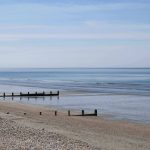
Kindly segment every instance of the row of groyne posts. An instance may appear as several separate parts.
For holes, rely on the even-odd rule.
[[[12,92],[13,93],[9,94],[4,93],[0,95],[0,97],[4,97],[2,98],[9,97],[13,97],[11,98],[16,97],[29,97],[27,98],[32,97],[39,97],[44,96],[42,97],[47,96],[51,96],[49,97],[54,96],[58,96],[59,98],[60,92],[58,91],[54,93],[51,91],[48,93],[49,92],[44,92],[44,91],[39,93],[37,92],[33,93],[27,92],[29,93],[24,93],[20,92],[19,94],[16,94]],[[70,112],[72,111],[68,110],[68,116],[96,116],[98,115],[97,110],[96,108],[94,111],[94,113],[86,114],[84,110],[81,111],[81,114],[77,115],[70,114],[72,113]],[[54,112],[55,117],[56,116],[58,115],[58,111],[56,109]],[[42,112],[38,113],[41,115],[42,115]],[[9,112],[6,113],[9,114]],[[26,113],[23,114],[26,115]]]
[[[12,92],[11,94],[6,94],[4,91],[4,93],[0,95],[0,97],[5,97],[3,98],[8,97],[35,97],[48,96],[59,96],[60,92],[58,90],[57,93],[52,93],[52,91],[48,92],[50,93],[46,92],[42,91],[44,92],[37,93],[39,92],[32,93],[28,92],[29,93],[24,93],[20,92],[19,94],[16,94]]]
[[[75,114],[77,115],[74,114],[71,114],[71,112],[72,111],[68,110],[68,116],[97,116],[98,115],[97,110],[96,108],[94,111],[94,113],[86,114],[85,113],[84,109],[83,111],[82,109],[81,114],[77,114],[79,115]],[[54,112],[56,117],[58,115],[58,111],[55,110]],[[42,115],[42,112],[40,112],[40,115]]]
[[[85,114],[85,111],[83,110],[82,109],[81,114],[77,115],[72,115],[70,110],[68,110],[68,116],[97,116],[97,109],[95,109],[94,112],[95,113]],[[57,115],[57,111],[55,111],[55,115]]]
[[[85,114],[84,110],[81,111],[81,114],[77,114],[75,115],[76,114],[71,114],[71,112],[72,111],[68,110],[68,116],[97,116],[98,115],[97,112],[97,108],[96,110],[95,108],[94,113],[89,114]],[[58,115],[58,111],[55,110],[54,113],[55,117],[56,116]],[[39,115],[42,115],[42,112],[39,112]],[[10,114],[10,112],[5,113],[8,114]],[[27,113],[24,113],[24,115],[27,115]]]

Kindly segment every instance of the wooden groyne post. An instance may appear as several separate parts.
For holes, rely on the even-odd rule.
[[[59,91],[57,91],[57,95],[59,95]]]
[[[57,116],[57,111],[55,111],[55,116]]]
[[[97,109],[95,109],[94,112],[95,116],[97,116]]]
[[[70,111],[69,109],[68,112],[68,116],[71,116]]]
[[[82,110],[82,116],[84,116],[84,110]]]

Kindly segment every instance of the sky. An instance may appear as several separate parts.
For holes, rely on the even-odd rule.
[[[72,0],[0,0],[0,68],[50,68],[79,67],[98,68],[96,67],[104,68],[131,67],[129,68],[138,67],[150,67],[150,0]]]

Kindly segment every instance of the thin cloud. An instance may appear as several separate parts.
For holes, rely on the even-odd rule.
[[[52,26],[44,25],[0,25],[0,30],[5,29],[13,29],[11,30],[16,29],[40,29],[43,28],[41,29],[45,28],[49,29],[53,27]]]
[[[106,39],[117,40],[150,40],[150,34],[144,33],[110,33],[94,34],[83,34],[77,33],[71,34],[73,33],[69,33],[65,34],[1,34],[0,37],[0,41],[5,41],[22,40],[33,40],[42,39],[40,40],[49,39],[66,39],[83,40],[102,40]]]
[[[88,2],[88,1],[81,3],[83,2],[78,3],[80,2],[64,1],[55,1],[57,2],[45,0],[44,1],[38,0],[21,0],[23,1],[17,0],[12,1],[7,0],[0,1],[0,5],[4,4],[7,5],[12,5],[13,3],[13,6],[18,5],[32,5],[30,4],[44,6],[46,10],[47,9],[48,9],[52,11],[70,12],[75,13],[93,11],[103,11],[120,10],[127,10],[144,9],[149,9],[150,3],[150,2],[146,1],[145,2],[141,1],[128,1],[124,2],[120,1],[114,1],[104,2],[96,1],[95,3],[93,2]]]
[[[92,4],[88,5],[88,4],[83,5],[75,4],[71,5],[73,4],[61,4],[49,5],[45,5],[45,8],[47,8],[53,11],[69,12],[76,13],[86,12],[93,11],[108,11],[125,10],[134,10],[145,9],[149,9],[150,5],[150,3],[140,3],[136,2],[136,3],[131,2],[128,2],[124,3],[104,3]]]
[[[150,29],[150,24],[134,23],[121,22],[117,21],[116,22],[102,21],[90,20],[86,20],[88,21],[84,21],[83,23],[85,26],[98,29],[99,28],[118,28],[116,29],[121,28],[125,28],[130,29],[128,28],[132,29],[130,28],[135,29]]]

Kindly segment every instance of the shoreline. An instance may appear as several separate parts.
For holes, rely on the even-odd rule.
[[[123,120],[109,120],[104,117],[85,117],[67,116],[67,112],[58,112],[58,116],[54,116],[54,109],[41,106],[35,106],[26,104],[22,104],[14,102],[0,102],[0,114],[1,120],[7,120],[7,122],[13,122],[17,126],[21,127],[28,128],[33,131],[33,135],[39,132],[41,133],[44,129],[44,134],[52,133],[57,135],[55,140],[52,138],[54,145],[59,147],[59,149],[63,149],[67,148],[67,146],[71,144],[75,149],[90,149],[125,150],[130,150],[128,149],[137,150],[150,150],[150,125],[138,123],[133,123]],[[39,143],[38,141],[35,145],[35,142],[29,144],[33,145],[34,148],[38,148],[38,144],[41,149],[45,148],[40,145],[41,141],[45,143],[45,145],[50,145],[43,139],[39,139]],[[64,143],[65,148],[56,142],[60,140],[56,138],[58,137],[62,137],[60,141]],[[23,133],[30,139],[34,138],[32,135],[28,136],[26,128]],[[2,138],[2,134],[0,130],[0,138]],[[20,131],[16,131],[16,135],[18,135]],[[8,143],[10,139],[5,139]],[[3,147],[7,145],[1,143]],[[14,133],[9,132],[10,136]],[[39,115],[39,112],[42,112],[42,115]],[[14,140],[17,136],[13,136]],[[24,145],[26,143],[20,142]],[[5,113],[9,112],[9,114]],[[3,130],[1,126],[1,130]],[[20,146],[22,145],[17,145]]]
[[[74,112],[81,113],[81,110],[85,110],[88,113],[92,113],[96,108],[98,111],[98,115],[104,116],[106,118],[110,120],[124,120],[135,123],[139,123],[150,124],[149,114],[150,114],[149,108],[147,104],[149,100],[149,96],[143,96],[143,97],[127,95],[97,94],[93,94],[89,93],[88,95],[82,92],[75,92],[61,91],[59,97],[58,96],[50,97],[37,97],[39,98],[33,97],[30,98],[24,97],[21,98],[17,97],[0,98],[4,101],[15,101],[15,102],[27,104],[47,107],[51,109],[55,108],[61,111],[65,111],[70,110]],[[144,114],[143,112],[143,108],[145,112]]]

